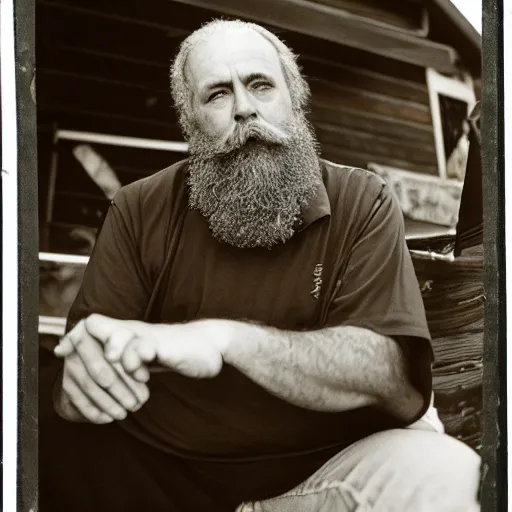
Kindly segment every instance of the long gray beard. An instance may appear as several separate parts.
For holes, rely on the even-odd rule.
[[[213,142],[200,133],[192,137],[189,143],[190,154],[189,191],[189,206],[199,211],[206,219],[214,237],[218,240],[239,248],[264,247],[269,248],[290,239],[301,222],[301,213],[310,202],[322,181],[317,145],[312,129],[305,119],[301,118],[288,128],[286,134],[259,122],[238,126],[234,133],[224,142]]]

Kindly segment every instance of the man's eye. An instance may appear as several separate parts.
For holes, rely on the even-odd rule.
[[[217,91],[209,96],[208,98],[208,102],[214,101],[215,100],[225,95],[227,93],[224,91]]]
[[[257,82],[252,85],[253,89],[255,89],[259,91],[262,91],[270,89],[272,86],[270,83],[266,82]]]

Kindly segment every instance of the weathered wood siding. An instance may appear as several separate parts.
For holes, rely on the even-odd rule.
[[[40,207],[43,218],[47,194],[53,129],[57,128],[179,141],[183,140],[171,104],[168,80],[169,64],[183,38],[202,23],[220,14],[214,12],[164,0],[153,2],[151,11],[138,2],[106,3],[77,0],[71,3],[60,0],[38,0],[37,5],[37,95],[40,138]],[[375,55],[371,53],[287,31],[276,30],[300,55],[300,64],[310,83],[313,93],[311,114],[325,158],[344,164],[365,167],[371,162],[428,174],[437,174],[433,132],[424,68]],[[91,183],[77,162],[70,160],[69,147],[63,144],[60,154],[55,194],[55,213],[51,231],[82,225],[98,227],[108,206],[100,190]],[[323,4],[344,9],[355,16],[364,16],[376,23],[386,24],[398,30],[419,33],[424,29],[422,2],[408,2],[398,9],[396,2],[321,0]],[[182,156],[161,152],[97,146],[98,150],[113,167],[123,184],[155,172]]]

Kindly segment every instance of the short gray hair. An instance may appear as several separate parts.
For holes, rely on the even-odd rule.
[[[193,122],[190,116],[191,104],[191,90],[187,81],[185,67],[190,53],[198,43],[203,41],[210,35],[220,30],[239,29],[252,29],[269,41],[277,51],[283,71],[290,93],[293,108],[295,112],[305,111],[308,106],[311,93],[310,89],[297,64],[297,57],[288,46],[270,31],[257,24],[235,20],[231,21],[218,19],[207,23],[187,37],[180,46],[179,51],[171,67],[170,76],[172,98],[179,117],[179,123],[186,137],[190,134]]]

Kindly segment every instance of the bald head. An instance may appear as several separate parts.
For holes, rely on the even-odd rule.
[[[309,88],[296,63],[296,57],[288,47],[276,36],[259,25],[238,21],[216,20],[205,25],[190,35],[182,44],[171,69],[171,91],[183,131],[187,137],[194,123],[193,100],[195,94],[200,94],[205,86],[219,78],[221,74],[227,75],[226,68],[243,62],[252,64],[253,70],[246,65],[245,74],[253,74],[260,68],[270,70],[274,78],[285,86],[291,103],[291,108],[296,112],[303,111],[307,105],[310,93]]]

